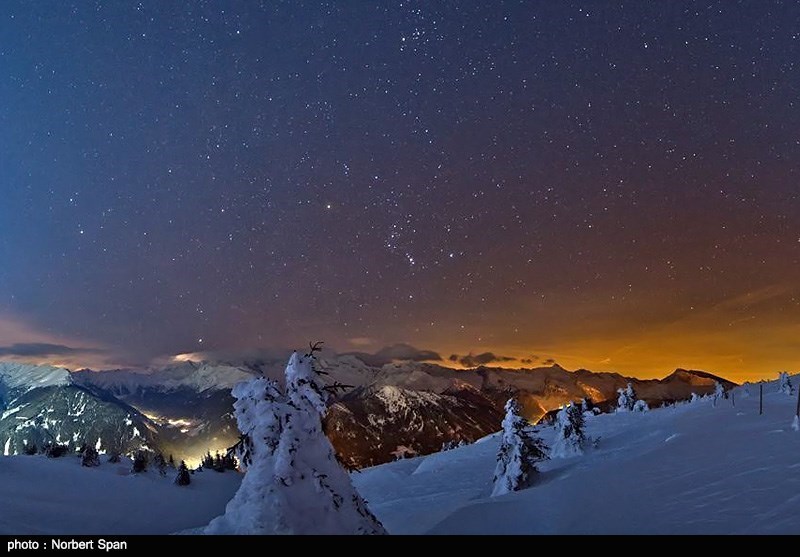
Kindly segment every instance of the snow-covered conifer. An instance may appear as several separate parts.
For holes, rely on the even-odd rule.
[[[650,408],[646,401],[639,399],[634,404],[633,411],[636,412],[648,412]]]
[[[618,389],[619,396],[617,403],[617,412],[633,411],[637,399],[636,394],[630,382],[625,389]]]
[[[133,456],[132,463],[132,473],[138,473],[145,472],[149,461],[148,456],[146,452],[142,450],[137,450]]]
[[[713,400],[713,406],[716,406],[718,402],[727,397],[724,387],[719,381],[715,381],[715,389],[713,395],[712,402]]]
[[[178,474],[175,480],[175,483],[180,486],[185,486],[191,484],[191,478],[187,467],[184,461],[181,461],[180,465],[178,469]]]
[[[537,473],[536,463],[547,458],[546,452],[547,448],[541,440],[525,431],[527,423],[519,414],[519,407],[514,399],[509,399],[505,406],[506,414],[502,424],[503,428],[500,446],[498,453],[493,483],[492,496],[501,495],[529,487],[533,482]]]
[[[81,454],[81,462],[82,466],[89,467],[94,467],[100,465],[100,461],[98,451],[91,445],[86,444],[82,447]]]
[[[205,529],[208,534],[381,534],[386,532],[353,487],[349,475],[338,462],[333,449],[322,428],[328,394],[312,364],[316,347],[312,347],[311,353],[302,356],[294,352],[286,368],[286,389],[283,393],[275,382],[261,378],[237,385],[232,392],[237,399],[234,407],[242,439],[237,448],[241,466],[247,470],[239,489],[226,508],[225,514],[213,520]]]
[[[165,476],[167,474],[167,470],[168,466],[163,454],[158,452],[153,459],[153,463],[161,476]]]
[[[453,439],[454,440],[447,441],[443,443],[440,452],[443,452],[455,449],[464,446],[469,443],[464,439],[459,440]]]
[[[693,403],[698,402],[701,398],[697,393],[692,392],[690,401],[688,402]]]
[[[779,391],[790,396],[794,394],[794,389],[788,373],[789,372],[784,371],[779,373]]]
[[[749,382],[745,382],[742,386],[741,392],[740,396],[743,398],[747,398],[751,395],[750,388],[751,384]]]
[[[564,458],[582,454],[584,446],[586,442],[584,417],[582,407],[574,404],[569,404],[557,413],[555,421],[555,436],[550,454],[554,458]]]

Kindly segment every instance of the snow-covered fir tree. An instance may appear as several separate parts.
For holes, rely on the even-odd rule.
[[[626,389],[618,389],[619,396],[617,403],[617,412],[633,411],[637,398],[631,383],[628,383]]]
[[[750,396],[751,395],[750,388],[751,384],[749,382],[745,382],[742,386],[742,388],[740,391],[740,395],[742,398],[746,398]]]
[[[444,452],[468,445],[468,443],[465,439],[457,440],[453,440],[444,442],[441,447],[440,452]]]
[[[569,404],[557,413],[555,421],[555,435],[550,455],[554,458],[565,458],[582,454],[586,443],[585,424],[582,405]]]
[[[547,448],[541,439],[525,431],[527,423],[520,415],[518,405],[514,399],[509,399],[505,406],[506,415],[502,423],[503,428],[501,441],[498,453],[491,496],[497,496],[529,487],[534,482],[537,472],[536,463],[547,458]]]
[[[639,399],[634,404],[633,411],[636,412],[648,412],[650,408],[646,401]]]
[[[259,378],[237,385],[231,392],[237,400],[234,406],[238,425],[242,435],[237,451],[241,467],[247,471],[239,489],[227,506],[225,514],[214,519],[204,531],[211,534],[384,534],[385,530],[352,485],[349,475],[338,462],[332,447],[322,428],[328,394],[313,367],[315,347],[306,355],[292,354],[286,369],[286,388],[284,393],[275,382],[264,378]]]
[[[163,454],[158,452],[153,459],[153,463],[158,472],[161,476],[165,476],[167,474],[167,470],[168,466]]]
[[[696,393],[692,392],[691,397],[689,402],[692,403],[698,402],[702,398]]]
[[[142,450],[137,450],[132,458],[132,473],[139,473],[147,471],[147,466],[149,462],[148,456],[146,452]]]
[[[81,450],[81,462],[82,466],[89,467],[95,467],[100,465],[100,460],[98,452],[94,447],[88,444],[84,444]]]
[[[43,451],[45,455],[49,458],[59,458],[67,454],[69,450],[69,446],[65,444],[55,443],[49,442],[44,445]]]
[[[779,373],[779,391],[790,396],[794,394],[794,389],[788,373],[789,372],[784,371]]]
[[[715,381],[715,388],[712,399],[713,406],[715,406],[722,400],[727,397],[724,387],[719,381]]]
[[[185,486],[191,484],[191,479],[189,471],[184,461],[181,461],[175,481],[176,484],[180,486]]]

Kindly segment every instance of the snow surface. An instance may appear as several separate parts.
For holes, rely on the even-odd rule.
[[[800,533],[800,434],[792,429],[796,401],[773,388],[765,388],[765,415],[758,415],[758,397],[735,396],[735,404],[725,399],[714,408],[710,398],[645,413],[618,413],[587,417],[587,435],[600,439],[597,449],[588,449],[584,455],[540,463],[538,483],[525,490],[490,499],[499,436],[495,434],[475,444],[431,455],[378,466],[354,475],[354,483],[390,533],[480,534],[697,533]],[[554,427],[542,427],[544,441],[551,443]]]
[[[167,534],[204,524],[222,512],[240,484],[241,473],[205,471],[191,476],[192,483],[188,486],[178,486],[173,483],[178,471],[172,470],[163,478],[154,469],[141,474],[130,474],[131,464],[126,458],[115,464],[106,462],[107,456],[101,455],[101,466],[90,468],[81,466],[78,455],[49,459],[43,456],[17,456],[0,458],[0,490],[3,494],[3,504],[0,513],[0,534]]]

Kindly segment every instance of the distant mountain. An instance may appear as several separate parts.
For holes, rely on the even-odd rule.
[[[67,369],[50,366],[38,366],[14,363],[0,362],[0,441],[4,455],[18,454],[33,445],[40,449],[47,443],[65,444],[75,449],[86,442],[102,450],[128,453],[140,448],[158,448],[158,434],[157,426],[135,409],[112,397],[106,396],[76,384]]]
[[[117,396],[127,396],[142,390],[155,390],[161,392],[169,392],[184,389],[200,392],[229,390],[238,383],[253,377],[256,371],[233,366],[186,361],[175,365],[156,370],[114,370],[99,372],[88,370],[79,371],[72,374],[76,383],[98,387]]]
[[[445,443],[460,442],[473,442],[498,428],[503,416],[493,403],[471,387],[455,388],[440,394],[427,391],[415,391],[393,386],[356,387],[331,406],[325,421],[326,432],[340,455],[349,465],[359,468],[386,462],[399,458],[440,451]]]
[[[259,370],[207,363],[184,362],[177,365],[155,370],[118,370],[99,372],[84,370],[73,374],[76,383],[119,400],[137,409],[159,428],[159,442],[165,454],[173,453],[181,458],[196,462],[208,451],[222,450],[232,445],[238,437],[238,431],[233,414],[234,399],[229,392],[236,383],[250,379],[259,374]]]
[[[469,370],[456,370],[431,363],[403,362],[372,366],[353,354],[319,359],[317,364],[327,381],[338,381],[354,388],[334,401],[326,421],[326,429],[342,459],[357,467],[385,462],[404,454],[425,454],[439,450],[444,443],[475,440],[499,429],[503,404],[512,396],[519,400],[528,419],[534,423],[548,412],[569,402],[586,398],[602,408],[611,408],[615,403],[618,389],[632,383],[639,396],[652,406],[713,392],[715,380],[730,388],[733,383],[704,372],[678,370],[661,380],[642,380],[611,373],[598,373],[586,370],[569,371],[557,365],[521,370],[481,367]],[[220,450],[232,445],[238,437],[232,407],[231,387],[239,381],[263,374],[281,382],[285,361],[270,361],[211,363],[186,362],[158,370],[134,371],[79,372],[74,375],[74,382],[135,407],[158,426],[161,446],[178,456],[195,461],[208,450]]]

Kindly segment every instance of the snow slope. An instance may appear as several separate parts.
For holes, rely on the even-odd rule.
[[[234,472],[219,473],[208,471],[191,475],[192,485],[180,487],[173,484],[177,472],[171,470],[165,478],[154,471],[136,475],[130,474],[131,462],[124,460],[117,464],[106,463],[106,456],[101,456],[101,466],[94,468],[81,467],[79,458],[74,456],[52,459],[41,456],[0,457],[0,490],[3,494],[3,504],[0,513],[0,534],[166,534],[205,524],[224,511],[225,505],[238,488],[242,476]]]
[[[582,456],[548,461],[540,465],[541,473],[538,483],[529,489],[489,499],[498,441],[496,434],[467,447],[375,467],[354,476],[355,484],[390,533],[480,534],[699,533],[800,533],[800,433],[791,429],[797,399],[778,392],[777,382],[765,384],[765,415],[758,415],[758,385],[734,389],[735,408],[730,400],[723,400],[715,408],[709,398],[647,413],[604,414],[587,419],[589,436],[600,437],[598,447]],[[553,427],[540,427],[541,434],[550,444]]]

